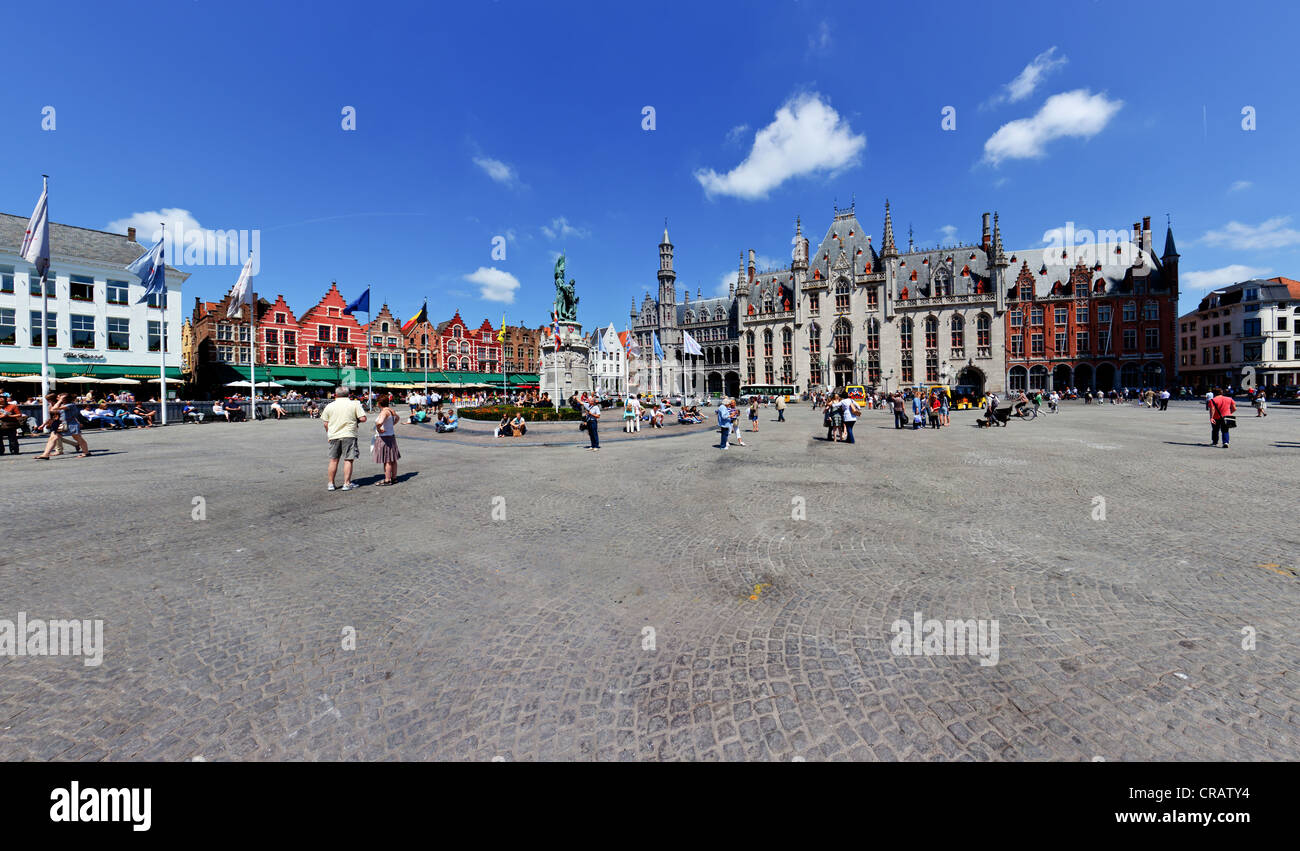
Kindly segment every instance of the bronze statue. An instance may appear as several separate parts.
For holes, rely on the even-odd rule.
[[[554,273],[554,280],[556,291],[554,310],[558,320],[576,322],[576,310],[579,300],[575,293],[576,283],[572,278],[565,285],[565,258],[562,254],[556,261]]]

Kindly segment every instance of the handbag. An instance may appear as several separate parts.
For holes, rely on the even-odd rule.
[[[589,428],[586,420],[582,420],[584,421],[580,421],[578,426],[580,431],[585,431]]]
[[[1237,421],[1235,415],[1231,415],[1222,417],[1222,428],[1230,430],[1237,427]]]

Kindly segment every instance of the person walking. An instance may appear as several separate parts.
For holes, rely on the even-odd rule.
[[[51,432],[43,453],[33,457],[38,460],[49,460],[51,451],[58,447],[62,438],[59,431],[61,425],[64,434],[75,442],[80,450],[78,457],[89,457],[90,449],[80,430],[80,424],[75,406],[67,393],[60,394],[51,392],[45,397],[49,404],[50,418],[46,425],[50,427]]]
[[[861,408],[851,396],[846,395],[841,403],[843,424],[845,433],[845,442],[851,444],[855,443],[854,434],[854,426],[862,411]]]
[[[624,430],[628,433],[639,433],[639,427],[641,415],[641,406],[639,398],[635,395],[630,394],[625,398],[624,413]]]
[[[391,406],[391,399],[388,393],[381,393],[376,400],[378,412],[375,424],[375,437],[372,447],[372,455],[375,463],[384,465],[384,478],[380,485],[384,486],[396,484],[397,462],[400,457],[395,434],[395,425],[399,417]]]
[[[759,402],[758,397],[751,396],[748,415],[751,425],[751,432],[758,432],[759,407]]]
[[[335,481],[340,459],[343,461],[344,479],[342,490],[349,491],[357,487],[352,481],[353,461],[360,456],[357,445],[358,423],[366,421],[366,415],[360,404],[349,396],[346,388],[341,386],[335,389],[335,399],[322,410],[320,418],[327,434],[328,454],[328,491],[337,490]]]
[[[6,442],[12,455],[19,455],[18,431],[25,419],[20,409],[13,401],[8,392],[2,392],[0,396],[0,454],[4,453],[4,445]]]
[[[1254,401],[1254,405],[1257,411],[1256,418],[1267,416],[1267,402],[1265,389],[1261,388],[1257,391]]]
[[[1159,393],[1159,406],[1160,411],[1167,411],[1169,402],[1171,397],[1171,393],[1167,387]]]
[[[588,451],[599,451],[598,422],[601,415],[601,408],[598,400],[593,397],[589,403],[583,403],[583,409],[587,424],[587,428],[590,444]]]
[[[1230,431],[1236,424],[1235,414],[1237,409],[1235,401],[1220,388],[1216,388],[1209,404],[1212,446],[1217,446],[1221,433],[1224,449],[1229,449]]]
[[[778,395],[776,402],[776,407],[778,414],[777,422],[785,422],[785,412],[787,405],[786,397],[783,395]]]
[[[745,446],[740,428],[740,424],[741,416],[738,408],[738,404],[734,398],[729,398],[727,405],[729,409],[731,435],[735,438],[736,445]]]
[[[940,425],[946,427],[950,425],[949,417],[951,400],[946,388],[939,393],[940,409]]]
[[[728,448],[728,442],[732,426],[731,413],[731,408],[729,407],[730,399],[723,399],[719,405],[716,413],[719,433],[720,431],[720,449],[725,450]]]
[[[896,391],[890,398],[890,403],[894,416],[896,430],[905,429],[905,410],[904,401],[900,392]]]

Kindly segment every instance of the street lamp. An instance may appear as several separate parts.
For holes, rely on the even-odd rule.
[[[895,373],[894,369],[891,368],[887,375],[883,376],[883,380],[885,384],[884,390],[886,395],[888,395],[888,383],[892,380]]]

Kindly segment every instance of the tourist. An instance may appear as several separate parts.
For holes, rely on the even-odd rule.
[[[227,399],[222,407],[226,415],[228,422],[243,422],[247,420],[243,405],[234,397]]]
[[[0,454],[4,453],[4,444],[7,443],[10,453],[14,455],[19,454],[18,432],[20,427],[25,422],[25,417],[18,406],[14,404],[8,392],[1,392],[0,397]]]
[[[841,413],[845,438],[845,442],[851,444],[855,443],[854,434],[854,426],[862,411],[861,408],[851,396],[846,395],[841,403]]]
[[[738,407],[737,401],[733,398],[727,399],[727,406],[729,410],[731,435],[735,438],[736,445],[745,446],[740,430],[740,424],[741,416]]]
[[[913,390],[912,401],[912,419],[913,431],[923,429],[926,412],[926,408],[924,400],[920,392]]]
[[[1266,391],[1261,388],[1256,394],[1254,401],[1254,406],[1257,411],[1256,418],[1267,416],[1267,408]]]
[[[452,407],[448,413],[440,416],[438,421],[435,425],[436,432],[442,433],[455,431],[458,427],[459,419],[458,413],[456,408]]]
[[[306,408],[308,414],[310,418],[317,418],[321,412],[317,402],[314,398],[308,400]]]
[[[758,432],[759,408],[759,398],[751,395],[748,415],[751,425],[751,432]]]
[[[584,403],[584,413],[590,444],[588,451],[599,451],[598,422],[601,415],[601,410],[599,400],[594,399],[589,403]]]
[[[285,418],[287,414],[286,410],[281,405],[278,399],[272,402],[270,409],[271,412],[277,420]]]
[[[787,403],[785,395],[779,395],[776,400],[776,409],[778,413],[778,422],[785,422],[785,412],[787,405]]]
[[[1210,412],[1212,446],[1217,446],[1221,433],[1224,449],[1229,449],[1230,430],[1236,426],[1236,420],[1235,415],[1237,408],[1235,401],[1220,388],[1216,388],[1209,403],[1209,414]]]
[[[904,400],[900,391],[896,391],[890,398],[890,403],[894,416],[896,430],[906,428],[905,417],[906,417]]]
[[[395,434],[395,425],[399,417],[391,407],[391,398],[387,392],[378,395],[375,402],[378,412],[375,424],[375,439],[372,446],[372,456],[375,463],[384,465],[384,479],[377,486],[384,486],[396,484],[397,462],[400,457]],[[350,479],[350,475],[345,469],[345,479]]]
[[[358,423],[366,421],[365,413],[360,404],[349,398],[347,388],[340,386],[335,389],[335,398],[320,414],[327,435],[328,449],[328,491],[336,490],[335,480],[340,458],[344,463],[344,482],[341,490],[354,490],[356,485],[352,483],[353,462],[359,455],[357,444],[357,433]]]
[[[183,408],[182,413],[182,424],[190,422],[201,423],[204,415],[196,406],[191,403],[186,403]]]
[[[81,433],[79,421],[69,393],[59,394],[51,392],[45,397],[49,404],[50,420],[43,424],[50,428],[50,435],[43,453],[34,457],[38,460],[49,460],[51,452],[58,448],[61,440],[59,428],[75,442],[80,450],[78,457],[90,457],[90,448]]]
[[[720,431],[720,449],[725,450],[728,448],[728,441],[732,425],[730,399],[723,399],[719,405],[716,413],[719,433]]]
[[[639,433],[639,429],[641,406],[639,398],[636,395],[630,394],[625,398],[624,409],[624,431],[628,433]]]
[[[1159,403],[1161,411],[1167,411],[1169,402],[1171,397],[1171,393],[1167,387],[1159,393]]]
[[[144,421],[144,428],[150,428],[153,424],[153,420],[157,413],[146,408],[141,404],[135,404],[131,413]]]
[[[940,418],[940,405],[939,394],[936,392],[931,392],[928,404],[929,412],[928,410],[929,425],[931,429],[938,429],[941,427]]]
[[[945,427],[950,426],[949,412],[950,414],[950,398],[945,388],[939,394],[939,400],[940,404],[939,411],[940,426]]]
[[[503,438],[505,430],[509,427],[509,418],[508,414],[503,414],[502,418],[494,429],[494,438]]]
[[[515,415],[509,422],[509,426],[512,436],[519,437],[525,436],[527,428],[525,419],[520,411],[516,411]]]

